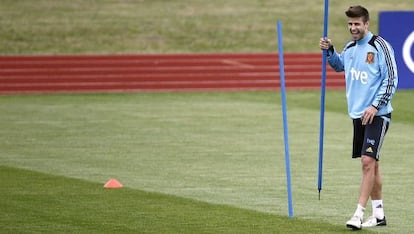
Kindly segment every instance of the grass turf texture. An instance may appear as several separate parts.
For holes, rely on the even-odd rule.
[[[104,190],[100,184],[79,180],[5,167],[0,167],[0,177],[9,180],[4,180],[3,188],[0,193],[2,198],[1,205],[2,218],[5,224],[2,228],[2,233],[163,233],[273,233],[277,232],[284,233],[338,233],[339,227],[331,224],[299,220],[291,220],[285,216],[277,215],[232,207],[223,205],[216,205],[169,195],[126,188],[115,190]]]
[[[282,20],[285,52],[319,52],[318,42],[322,34],[323,16],[323,0],[279,0],[275,1],[263,0],[254,1],[248,0],[168,0],[149,0],[127,1],[101,0],[73,0],[69,1],[57,0],[2,0],[0,9],[0,54],[109,53],[149,53],[194,52],[265,52],[276,51],[276,20]],[[378,12],[386,10],[403,10],[412,9],[412,0],[387,1],[367,0],[361,2],[337,0],[331,0],[330,4],[328,33],[339,50],[350,37],[344,12],[351,4],[363,4],[371,11],[371,31],[378,33]]]
[[[28,95],[0,96],[0,126],[2,133],[0,137],[1,193],[2,230],[55,233],[64,230],[68,232],[132,232],[245,233],[249,232],[278,233],[347,233],[344,223],[354,212],[360,177],[360,162],[350,159],[351,135],[351,123],[345,113],[344,91],[328,91],[327,96],[323,200],[317,201],[317,170],[319,121],[319,92],[302,92],[288,91],[288,102],[293,195],[295,219],[288,221],[283,148],[283,135],[279,92],[181,93],[93,94],[65,95]],[[399,91],[394,102],[396,112],[382,152],[381,162],[384,175],[384,198],[389,226],[373,230],[379,233],[411,233],[412,187],[413,179],[408,172],[412,170],[413,160],[405,155],[412,150],[410,141],[413,130],[413,112],[406,103],[413,98],[413,91]],[[104,190],[102,185],[113,176],[127,186],[119,190]]]

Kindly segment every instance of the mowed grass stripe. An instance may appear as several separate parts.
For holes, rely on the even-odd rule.
[[[0,179],[2,183],[0,206],[0,212],[2,219],[1,226],[3,233],[333,233],[348,233],[345,229],[336,225],[306,221],[295,219],[291,220],[287,217],[237,208],[223,205],[216,205],[179,197],[127,188],[115,189],[104,189],[101,184],[9,167],[0,166]]]

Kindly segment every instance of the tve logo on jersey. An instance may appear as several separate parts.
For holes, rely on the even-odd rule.
[[[398,77],[399,79],[398,88],[407,89],[414,89],[414,23],[414,11],[387,11],[379,13],[379,35],[389,42],[393,46],[398,69]]]
[[[358,82],[358,80],[363,84],[367,84],[368,82],[368,73],[364,71],[360,71],[356,70],[353,66],[350,71],[352,81],[353,80],[357,80]]]

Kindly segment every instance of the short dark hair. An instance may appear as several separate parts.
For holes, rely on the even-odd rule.
[[[348,10],[345,13],[347,17],[352,18],[362,17],[364,22],[370,21],[369,20],[369,13],[367,9],[362,6],[358,5],[356,6],[350,6]]]

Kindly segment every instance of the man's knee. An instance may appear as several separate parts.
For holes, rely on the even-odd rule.
[[[362,154],[361,160],[362,168],[364,172],[371,172],[375,173],[375,171],[377,167],[377,163],[376,159],[369,156],[363,155]]]

